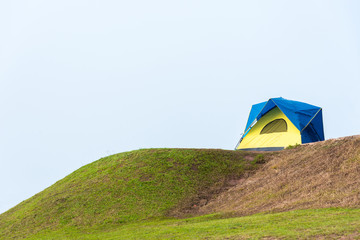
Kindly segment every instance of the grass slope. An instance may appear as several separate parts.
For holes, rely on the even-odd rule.
[[[360,136],[346,137],[348,138],[330,140],[307,145],[302,145],[295,148],[266,154],[266,163],[254,174],[246,178],[242,178],[236,185],[227,191],[220,194],[199,210],[203,214],[207,214],[217,212],[235,212],[240,215],[247,215],[262,212],[277,212],[297,209],[338,207],[349,208],[360,208]]]
[[[184,219],[155,220],[138,223],[126,224],[116,228],[79,230],[72,228],[67,228],[60,231],[52,232],[44,232],[29,239],[100,239],[104,240],[109,239],[193,239],[289,239],[340,239],[360,239],[360,209],[349,209],[329,208],[331,209],[307,210],[299,210],[287,212],[271,214],[258,214],[250,216],[233,218],[228,218],[219,214],[208,215],[194,218]]]
[[[267,153],[197,149],[148,149],[123,153],[104,158],[83,167],[38,194],[0,215],[0,239],[113,239],[199,239],[288,238],[336,238],[346,236],[350,239],[360,239],[360,150],[360,135],[346,138],[299,146],[284,151]]]
[[[19,238],[28,237],[39,232],[49,230],[53,231],[72,228],[81,229],[109,227],[140,220],[190,213],[196,210],[199,205],[204,205],[213,195],[222,191],[227,188],[229,182],[240,177],[247,171],[251,171],[256,168],[256,154],[221,150],[171,149],[146,149],[113,155],[96,161],[81,168],[43,191],[6,212],[0,215],[0,239]]]

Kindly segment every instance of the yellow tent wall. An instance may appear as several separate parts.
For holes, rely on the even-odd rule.
[[[278,107],[276,107],[270,111],[260,118],[258,122],[256,123],[242,140],[237,149],[259,148],[280,147],[286,147],[290,145],[301,144],[301,136],[300,132]],[[277,119],[284,119],[287,124],[287,132],[277,132],[262,134],[260,134],[261,130],[269,123]]]

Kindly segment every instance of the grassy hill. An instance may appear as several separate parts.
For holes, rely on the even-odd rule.
[[[196,239],[200,238],[229,239],[277,237],[281,238],[318,237],[335,238],[346,235],[352,238],[360,238],[360,177],[360,136],[346,138],[299,146],[278,152],[265,153],[201,149],[147,149],[117,154],[98,160],[79,169],[38,194],[0,215],[0,239],[165,239]]]
[[[98,228],[104,226],[108,227],[144,219],[191,214],[198,207],[207,203],[211,197],[223,191],[229,187],[233,179],[239,179],[243,174],[256,170],[257,154],[222,150],[170,149],[147,149],[113,155],[94,162],[79,169],[58,182],[8,211],[0,215],[0,239],[27,237],[40,231],[61,229],[66,227],[83,228]]]
[[[218,212],[235,212],[240,215],[247,215],[260,212],[275,212],[299,209],[341,207],[360,207],[360,136],[354,136],[341,139],[336,139],[305,145],[298,146],[292,149],[271,153],[266,155],[267,163],[254,174],[247,178],[240,179],[236,185],[227,192],[222,193],[213,200],[199,210],[203,214]]]

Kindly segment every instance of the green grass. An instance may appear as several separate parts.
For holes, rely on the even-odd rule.
[[[79,230],[75,228],[67,228],[60,231],[50,232],[40,234],[28,239],[134,239],[259,239],[267,237],[286,239],[316,239],[322,237],[326,239],[337,239],[341,236],[347,236],[353,239],[360,239],[360,209],[352,209],[330,208],[329,209],[305,210],[299,210],[287,212],[271,214],[258,214],[244,217],[228,218],[220,214],[210,215],[186,219],[180,219],[156,220],[125,224],[117,227],[112,227],[96,229],[85,229]]]
[[[299,144],[297,143],[294,145],[290,145],[287,147],[285,148],[288,149],[294,149],[302,145]]]
[[[99,228],[119,225],[131,222],[160,217],[173,216],[185,210],[193,211],[193,206],[198,206],[201,199],[221,190],[229,179],[240,176],[246,171],[251,171],[258,166],[244,159],[244,154],[251,155],[252,154],[235,151],[196,149],[146,149],[113,155],[99,160],[79,169],[50,187],[18,205],[0,216],[0,239],[19,238],[32,235],[45,230],[93,228]]]
[[[0,215],[0,239],[160,239],[255,239],[268,238],[297,239],[338,238],[345,235],[350,239],[360,239],[360,209],[344,209],[340,208],[300,210],[280,213],[263,214],[241,217],[234,217],[236,213],[216,214],[194,217],[201,204],[227,190],[235,180],[255,172],[258,167],[268,161],[268,155],[249,152],[201,149],[145,149],[109,156],[84,166],[48,188]],[[255,197],[250,202],[255,202],[260,199]],[[210,209],[209,213],[215,212]]]

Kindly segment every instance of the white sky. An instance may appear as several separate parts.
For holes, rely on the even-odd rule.
[[[360,70],[360,2],[340,0],[283,1],[195,0],[154,1],[66,0],[57,1],[35,0],[28,1],[13,0],[0,2],[0,213],[47,187],[83,165],[110,154],[143,148],[170,147],[233,149],[245,126],[251,105],[278,96],[323,107],[326,139],[330,138],[360,134],[360,108],[359,104]]]

